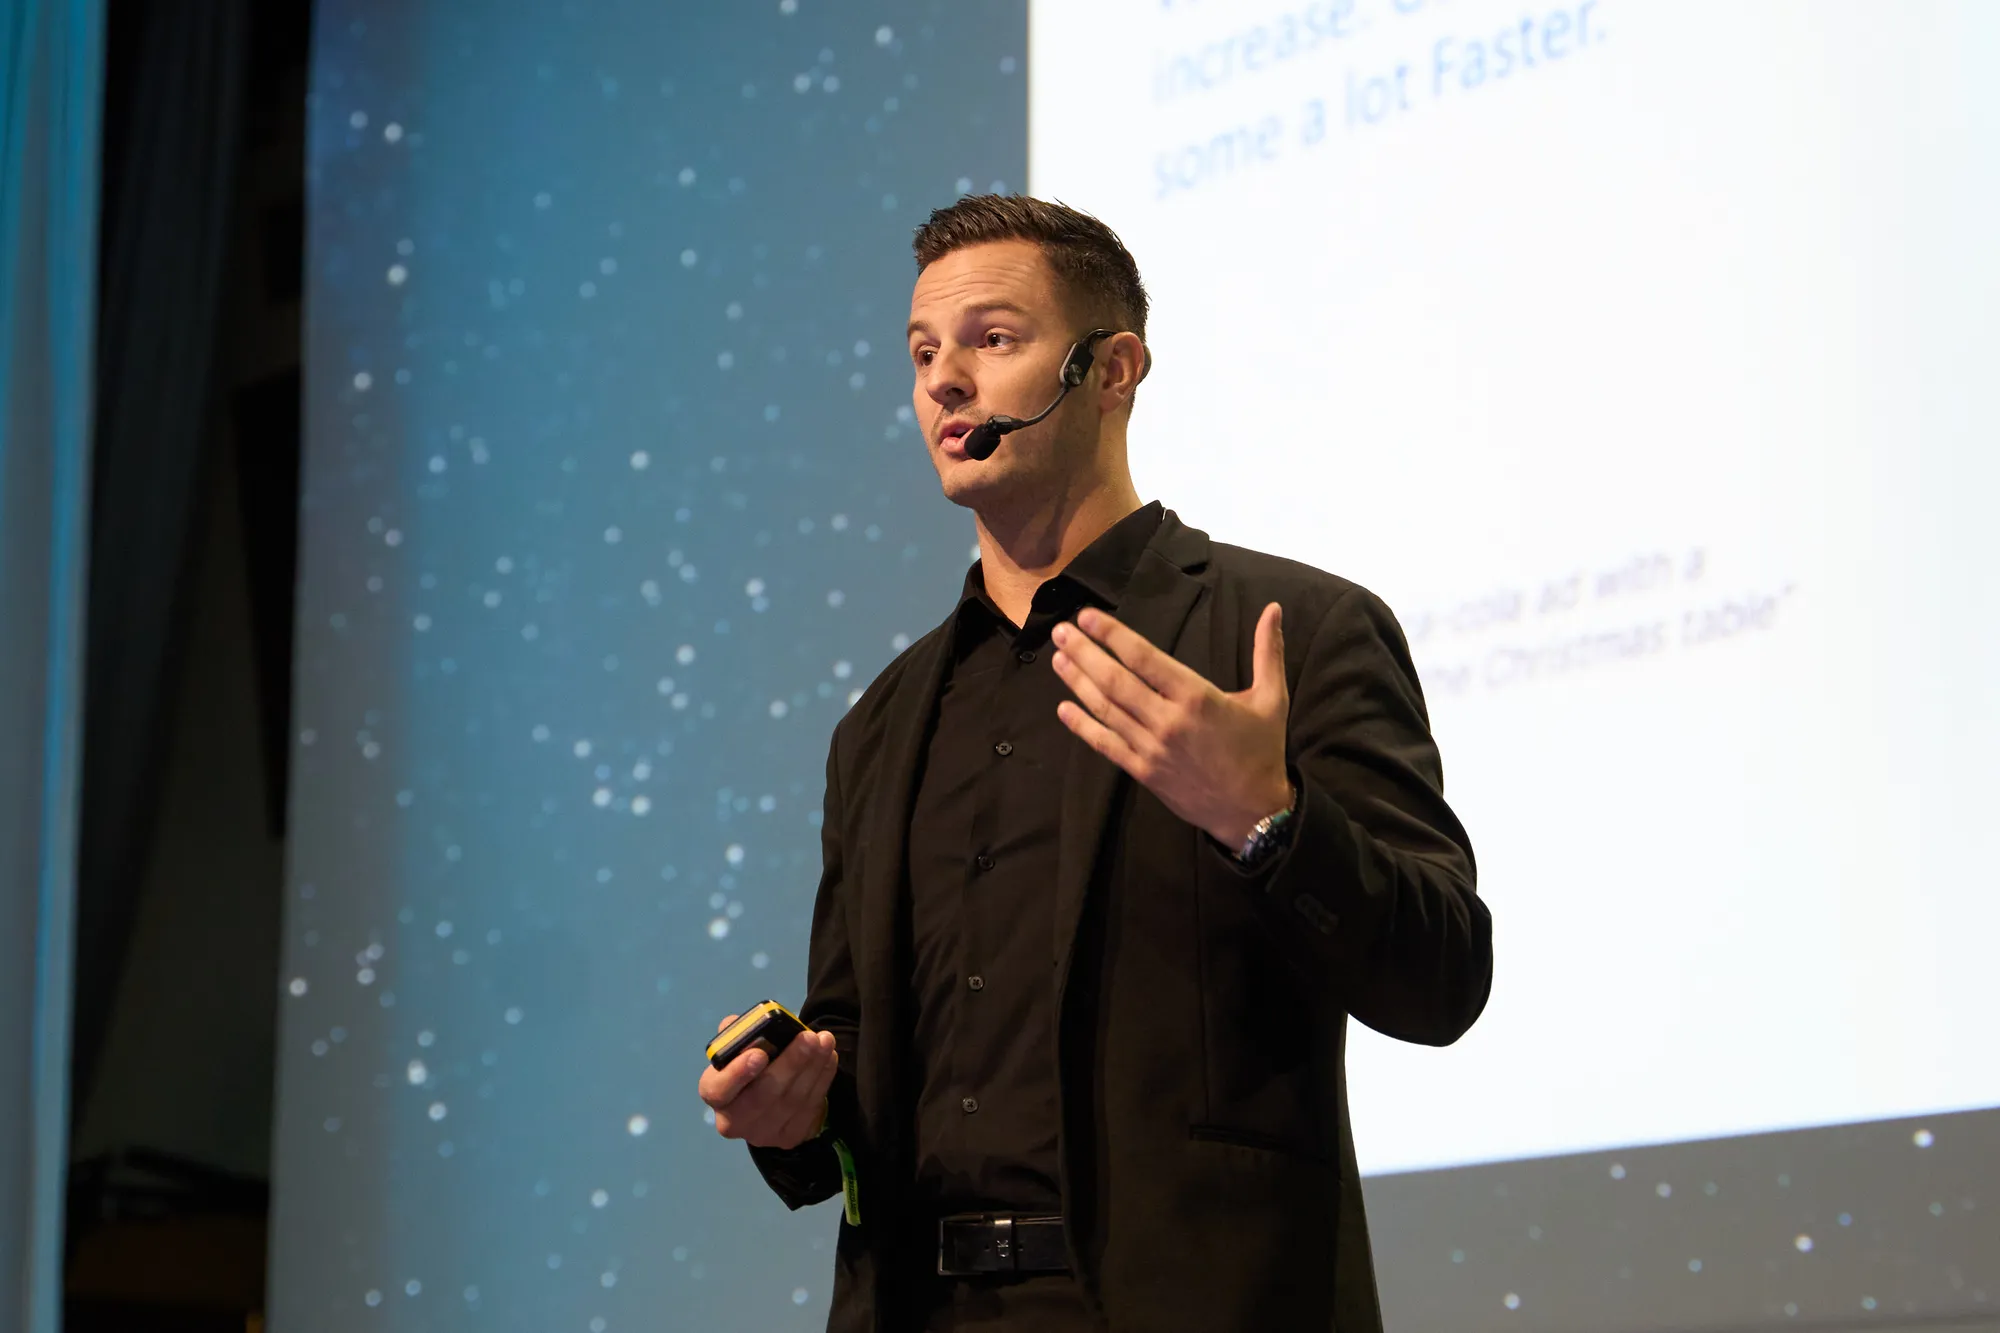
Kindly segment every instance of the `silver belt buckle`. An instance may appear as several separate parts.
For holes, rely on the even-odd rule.
[[[972,1276],[995,1271],[1018,1271],[1019,1260],[1012,1217],[967,1212],[939,1219],[937,1270],[939,1276]],[[978,1260],[987,1234],[990,1234],[994,1252],[999,1262],[998,1268],[982,1266]],[[974,1240],[974,1252],[962,1253],[951,1237],[953,1228],[961,1228]]]

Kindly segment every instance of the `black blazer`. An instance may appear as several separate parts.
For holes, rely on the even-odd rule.
[[[1456,1040],[1482,1012],[1491,984],[1490,914],[1475,894],[1470,841],[1441,796],[1441,767],[1407,645],[1390,611],[1364,588],[1298,563],[1211,541],[1168,511],[1114,613],[1225,691],[1248,686],[1255,621],[1270,600],[1285,609],[1289,760],[1302,792],[1293,843],[1276,866],[1251,877],[1137,783],[1077,740],[1064,779],[1052,975],[1057,990],[1062,1186],[1073,1267],[1115,1330],[1378,1333],[1381,1322],[1345,1097],[1343,1055],[1348,1015],[1392,1037],[1439,1046]],[[954,631],[949,619],[892,661],[834,730],[827,771],[821,879],[813,919],[804,1020],[835,1033],[842,1064],[832,1092],[831,1123],[858,1156],[862,1226],[840,1224],[830,1331],[898,1330],[909,1274],[935,1270],[935,1227],[905,1214],[912,1159],[905,845],[915,777]],[[768,1183],[794,1209],[839,1193],[839,1168],[822,1139],[791,1151],[751,1150]]]

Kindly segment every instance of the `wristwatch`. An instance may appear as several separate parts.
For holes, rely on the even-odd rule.
[[[1239,866],[1248,869],[1260,867],[1290,843],[1293,830],[1293,822],[1299,799],[1299,792],[1296,785],[1291,785],[1291,801],[1287,807],[1264,817],[1255,824],[1240,849],[1232,853]]]

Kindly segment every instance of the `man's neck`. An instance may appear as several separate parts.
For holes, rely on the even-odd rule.
[[[1063,494],[1019,513],[975,515],[986,592],[1007,619],[1016,626],[1025,623],[1035,592],[1043,582],[1061,572],[1073,558],[1117,522],[1141,506],[1128,476],[1080,493]]]

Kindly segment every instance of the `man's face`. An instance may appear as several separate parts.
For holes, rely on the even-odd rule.
[[[1027,418],[1045,409],[1061,390],[1061,364],[1081,331],[1064,309],[1054,272],[1034,243],[1013,240],[966,247],[939,258],[922,271],[913,291],[908,343],[914,372],[913,407],[947,499],[978,510],[1034,504],[1057,493],[1094,463],[1097,417],[1084,389],[1075,390],[1047,421],[1006,435],[995,453],[983,462],[964,455],[963,434],[995,413]]]

